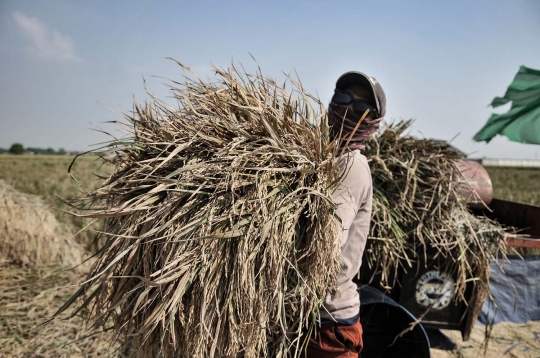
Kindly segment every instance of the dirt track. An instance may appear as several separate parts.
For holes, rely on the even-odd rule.
[[[492,334],[485,357],[493,358],[504,357],[515,358],[513,357],[526,358],[540,358],[540,320],[523,324],[503,323],[495,325]],[[445,331],[443,332],[455,342],[458,347],[453,351],[444,351],[435,349],[431,349],[433,358],[477,358],[484,357],[484,349],[480,346],[484,340],[484,326],[477,325],[472,332],[470,340],[466,342],[462,341],[460,332],[456,331]]]

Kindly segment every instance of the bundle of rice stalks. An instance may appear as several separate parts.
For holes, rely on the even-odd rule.
[[[119,344],[111,344],[111,338],[109,333],[100,333],[89,335],[81,318],[77,317],[71,320],[56,320],[46,325],[42,325],[71,295],[77,282],[81,281],[81,276],[72,271],[67,272],[58,267],[44,267],[37,269],[27,269],[14,266],[1,265],[0,273],[0,357],[40,357],[44,358],[73,357],[121,357],[117,354]]]
[[[170,89],[179,106],[172,108],[155,98],[143,105],[136,105],[133,114],[125,116],[130,139],[110,143],[117,155],[112,161],[115,171],[101,187],[73,203],[79,209],[90,210],[82,216],[105,219],[104,235],[108,238],[86,281],[68,304],[76,301],[96,327],[113,323],[117,334],[133,337],[138,356],[227,357],[284,357],[303,330],[313,328],[319,314],[319,306],[328,289],[334,286],[339,267],[339,239],[331,194],[339,183],[340,176],[334,159],[337,150],[325,135],[326,129],[320,125],[324,113],[321,103],[306,94],[300,84],[289,79],[283,87],[259,73],[253,75],[241,73],[232,67],[228,71],[216,69],[219,81],[210,84],[192,77]],[[291,86],[292,92],[287,92],[284,86]]]
[[[81,263],[83,255],[83,249],[77,243],[70,239],[70,235],[63,225],[57,221],[54,215],[39,197],[19,192],[0,179],[0,260],[28,267],[36,267],[44,265],[58,264],[66,266],[74,266]]]
[[[399,268],[409,269],[420,259],[426,262],[427,253],[445,266],[440,268],[456,277],[456,301],[464,300],[468,281],[473,285],[473,311],[477,311],[486,294],[490,261],[500,254],[505,255],[504,230],[499,224],[484,217],[476,217],[467,208],[467,199],[460,195],[464,186],[471,192],[470,186],[459,170],[458,162],[464,158],[462,154],[446,143],[439,141],[415,138],[407,133],[413,121],[402,121],[385,128],[366,142],[366,155],[370,162],[374,188],[373,213],[369,247],[365,255],[368,265],[375,267],[382,273],[382,286],[391,287],[396,284],[395,279]]]

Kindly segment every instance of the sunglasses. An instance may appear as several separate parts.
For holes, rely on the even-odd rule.
[[[362,116],[365,112],[367,110],[374,114],[375,118],[380,118],[377,109],[372,106],[368,103],[363,100],[359,99],[355,100],[353,95],[346,91],[336,90],[331,100],[334,103],[340,105],[348,105],[353,103],[353,110],[357,115]]]

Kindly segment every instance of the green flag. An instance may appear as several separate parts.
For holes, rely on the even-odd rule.
[[[497,135],[504,135],[513,141],[524,143],[540,144],[540,70],[533,69],[521,66],[513,82],[510,84],[504,97],[497,97],[492,101],[491,106],[495,107],[503,105],[511,101],[512,105],[510,110],[503,114],[492,114],[485,126],[473,137],[474,141],[484,141],[488,142]]]

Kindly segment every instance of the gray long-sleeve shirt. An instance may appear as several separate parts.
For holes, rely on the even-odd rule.
[[[333,194],[333,199],[338,205],[337,214],[341,221],[341,272],[337,278],[339,291],[326,295],[325,307],[321,310],[321,318],[325,321],[343,321],[358,316],[360,304],[356,285],[352,280],[358,272],[361,265],[363,252],[366,244],[371,219],[373,191],[371,173],[366,157],[358,150],[355,150],[342,157],[339,164],[342,168],[347,165],[340,187]]]

